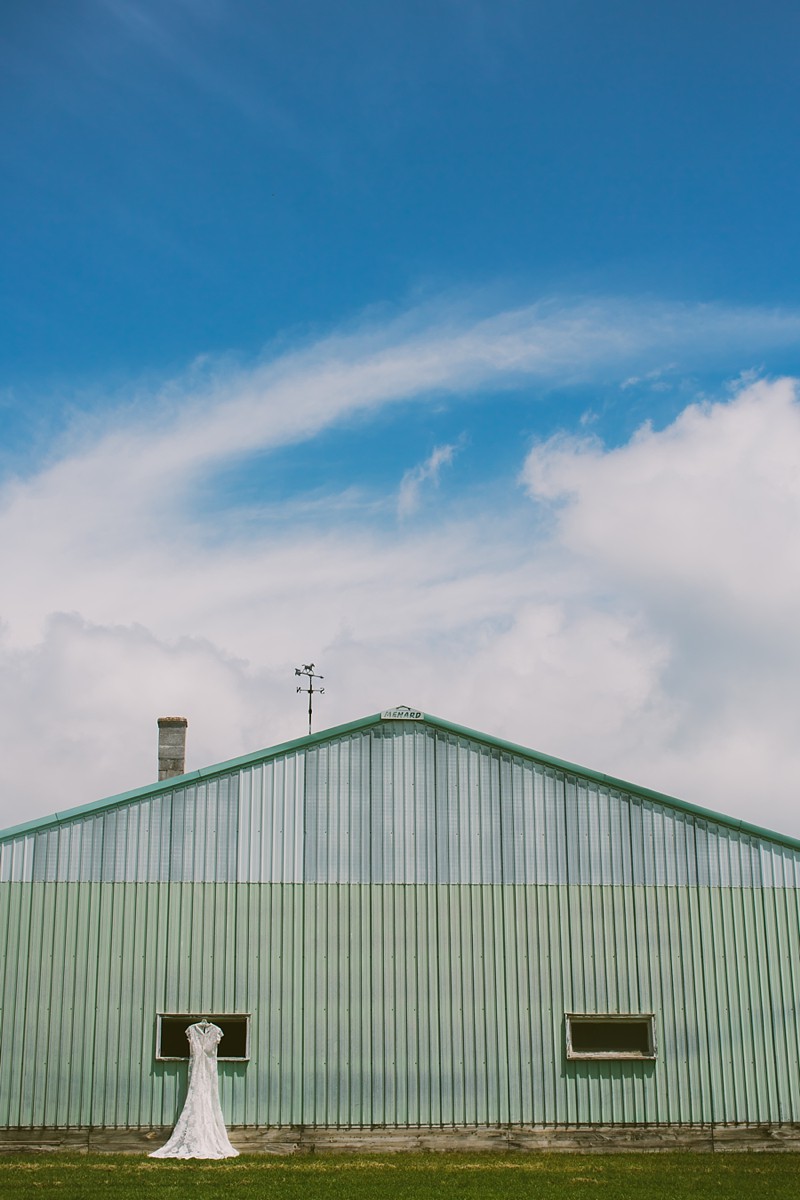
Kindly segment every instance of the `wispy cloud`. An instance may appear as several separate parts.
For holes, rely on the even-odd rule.
[[[632,376],[622,381],[620,385],[620,390],[625,391],[633,387],[638,387],[644,385],[656,390],[666,387],[665,377],[676,371],[676,364],[673,363],[663,367],[658,367],[646,372],[644,376]]]
[[[800,312],[705,305],[682,305],[597,299],[590,301],[548,301],[487,316],[475,316],[466,306],[439,302],[286,352],[250,367],[238,367],[229,360],[207,360],[159,389],[136,394],[137,408],[144,408],[144,418],[138,425],[126,409],[118,426],[95,444],[105,463],[121,452],[128,459],[125,475],[137,484],[169,467],[172,480],[253,450],[280,446],[310,437],[347,418],[411,400],[424,403],[437,393],[474,393],[487,386],[515,387],[539,380],[564,384],[631,380],[633,367],[641,374],[668,351],[681,368],[737,363],[773,349],[796,345],[800,335]]]
[[[409,516],[419,508],[423,487],[426,483],[437,487],[442,467],[451,464],[460,444],[451,443],[435,447],[425,461],[408,470],[404,475],[399,489],[397,509],[401,518]]]

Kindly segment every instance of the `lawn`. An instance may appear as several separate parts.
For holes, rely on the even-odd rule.
[[[800,1153],[761,1154],[751,1153],[708,1154],[668,1153],[656,1154],[573,1155],[569,1154],[407,1154],[360,1156],[333,1155],[301,1157],[246,1156],[218,1163],[157,1162],[140,1156],[43,1154],[0,1157],[0,1196],[4,1200],[55,1195],[61,1199],[102,1197],[106,1200],[144,1200],[183,1196],[196,1200],[208,1198],[273,1197],[277,1200],[484,1200],[558,1200],[600,1196],[615,1200],[694,1200],[763,1197],[773,1200],[796,1200],[800,1186]]]

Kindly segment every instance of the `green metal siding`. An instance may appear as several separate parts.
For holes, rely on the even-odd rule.
[[[11,883],[0,887],[0,926],[8,935],[0,985],[0,1124],[7,1126],[167,1126],[177,1118],[185,1088],[185,1064],[155,1062],[155,1016],[158,1011],[251,1011],[251,1062],[220,1064],[223,1112],[230,1124],[372,1125],[777,1122],[800,1121],[797,953],[800,937],[797,894],[789,889],[570,886]],[[564,1011],[654,1011],[659,1055],[655,1062],[567,1062],[564,1051]]]
[[[173,1123],[185,1092],[186,1064],[155,1062],[155,1016],[160,1012],[250,1012],[251,1061],[220,1064],[223,1110],[229,1123],[251,1125],[384,1125],[799,1122],[800,848],[796,842],[437,721],[368,720],[0,834],[0,1126],[159,1126]],[[656,1061],[578,1061],[565,1058],[564,1012],[654,1012],[658,1050]]]

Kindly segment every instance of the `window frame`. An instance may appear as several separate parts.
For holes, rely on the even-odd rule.
[[[182,1055],[165,1055],[161,1053],[162,1035],[162,1023],[163,1019],[186,1021],[186,1027],[205,1019],[221,1027],[220,1023],[230,1019],[243,1020],[245,1024],[245,1052],[244,1056],[217,1054],[217,1062],[249,1062],[250,1056],[251,1013],[234,1012],[224,1013],[204,1013],[158,1012],[156,1016],[156,1033],[155,1060],[161,1062],[177,1062],[188,1061],[190,1055],[187,1041],[186,1053]]]
[[[657,1049],[655,1015],[651,1012],[627,1013],[585,1013],[566,1012],[565,1016],[566,1056],[569,1061],[636,1061],[649,1062],[657,1059]],[[648,1037],[648,1054],[637,1051],[615,1050],[593,1051],[577,1050],[573,1047],[572,1036],[572,1022],[600,1023],[611,1026],[634,1022],[638,1024],[646,1024]]]

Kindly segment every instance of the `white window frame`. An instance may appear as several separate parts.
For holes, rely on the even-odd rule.
[[[156,1061],[173,1062],[187,1061],[189,1057],[188,1041],[185,1054],[179,1056],[173,1055],[162,1055],[161,1050],[162,1019],[181,1020],[186,1020],[187,1027],[206,1018],[212,1022],[234,1018],[245,1021],[245,1056],[227,1056],[223,1053],[218,1055],[218,1061],[225,1062],[246,1062],[250,1060],[251,1014],[238,1012],[210,1014],[196,1014],[176,1012],[158,1012],[156,1026]]]
[[[569,1013],[565,1014],[566,1044],[566,1057],[570,1060],[608,1060],[653,1061],[657,1056],[655,1014],[651,1012],[629,1013],[609,1013],[605,1012],[593,1013]],[[634,1022],[647,1024],[648,1038],[648,1054],[637,1051],[586,1051],[574,1049],[572,1042],[572,1021],[599,1023],[611,1026]]]

